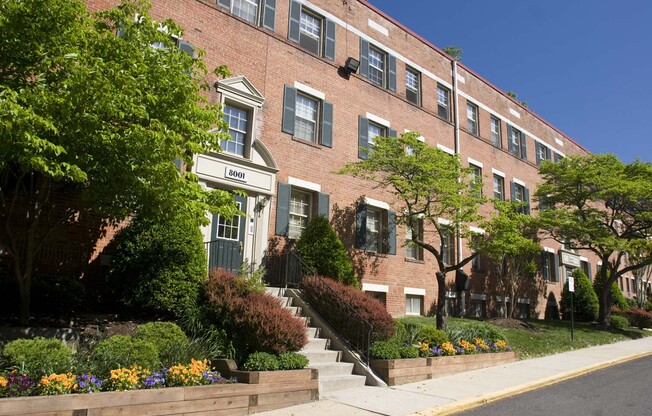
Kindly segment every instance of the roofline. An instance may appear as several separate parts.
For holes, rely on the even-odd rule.
[[[586,148],[536,113],[523,105],[490,82],[476,72],[465,65],[458,61],[458,65],[471,74],[508,99],[558,133],[578,147],[588,153],[592,153]],[[359,2],[403,30],[440,54],[445,58],[450,60],[452,63],[452,58],[444,51],[429,41],[375,6],[368,2],[370,0],[359,0]]]

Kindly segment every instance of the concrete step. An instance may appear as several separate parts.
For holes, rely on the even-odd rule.
[[[284,288],[270,287],[266,287],[265,289],[266,293],[270,294],[277,297],[283,297],[285,289]]]
[[[322,377],[320,374],[319,379],[319,386],[320,396],[330,392],[353,388],[365,386],[366,377],[358,375],[334,376],[328,376]]]
[[[310,364],[319,363],[331,363],[338,362],[341,355],[341,351],[325,350],[311,350],[307,351],[299,351],[299,354],[304,355],[309,360]]]
[[[301,351],[324,350],[328,348],[329,341],[328,339],[320,338],[309,338],[307,344],[303,347]]]
[[[310,318],[308,317],[301,316],[297,316],[297,318],[303,321],[306,327],[309,327],[310,322]]]
[[[309,339],[316,338],[318,337],[319,333],[319,329],[314,327],[307,327],[307,335]]]
[[[308,368],[314,368],[318,369],[319,373],[319,378],[328,376],[345,375],[351,375],[353,370],[354,364],[345,362],[333,362],[329,363],[311,363]]]
[[[289,306],[285,306],[285,309],[291,310],[290,311],[293,315],[298,316],[300,315],[301,309],[300,307]]]

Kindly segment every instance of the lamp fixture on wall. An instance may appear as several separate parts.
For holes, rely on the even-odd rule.
[[[346,61],[345,68],[345,69],[349,75],[357,72],[360,62],[352,57],[348,57]]]

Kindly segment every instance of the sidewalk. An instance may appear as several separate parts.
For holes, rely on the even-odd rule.
[[[601,368],[643,356],[652,354],[652,337],[581,349],[544,357],[519,361],[514,363],[386,388],[368,386],[352,389],[332,392],[319,401],[257,414],[263,416],[332,416],[339,415],[364,416],[375,415],[399,416],[436,415],[447,414],[473,407],[483,403],[527,391],[580,375]]]

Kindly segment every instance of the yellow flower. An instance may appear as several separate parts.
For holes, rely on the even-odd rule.
[[[0,376],[0,387],[6,387],[7,383],[7,381],[4,377]]]

